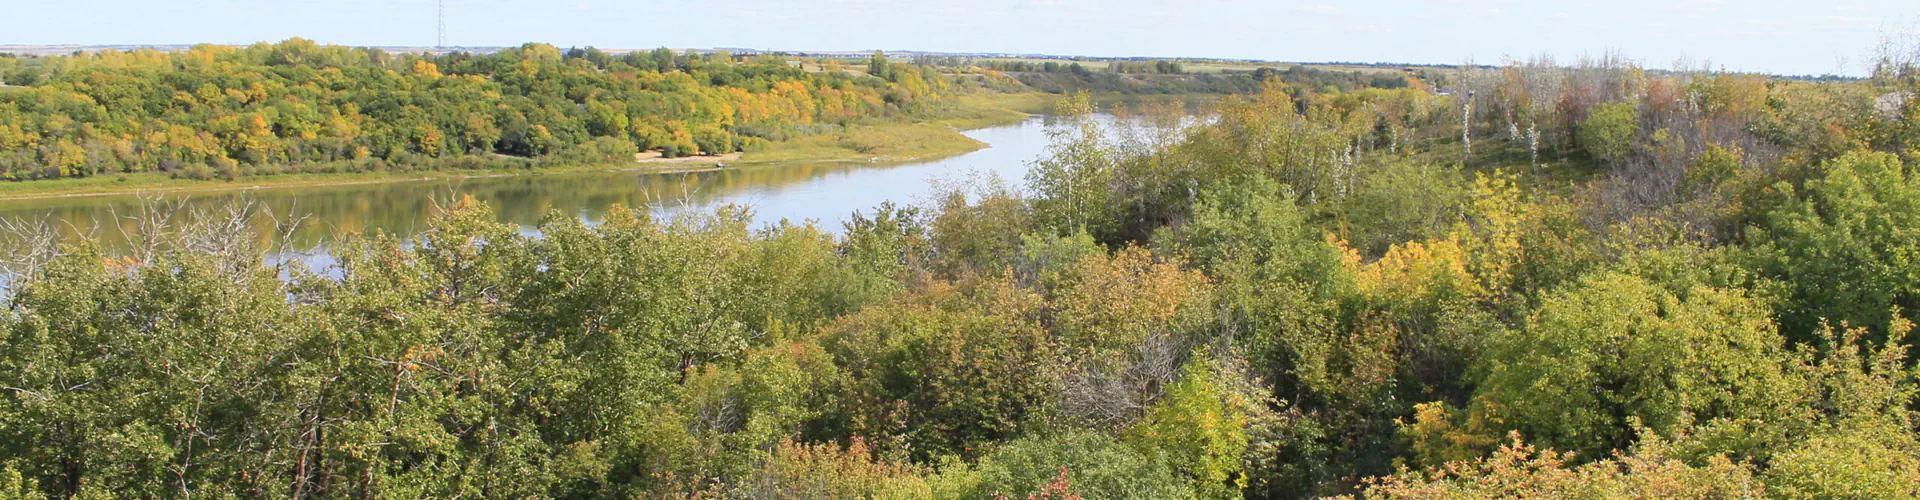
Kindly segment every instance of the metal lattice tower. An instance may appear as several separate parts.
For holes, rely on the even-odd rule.
[[[444,48],[446,44],[445,0],[438,0],[437,4],[438,10],[438,18],[437,43],[436,47],[440,48]]]

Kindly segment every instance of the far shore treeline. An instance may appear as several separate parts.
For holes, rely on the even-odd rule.
[[[612,162],[642,150],[662,150],[666,156],[729,153],[805,132],[823,124],[839,124],[911,112],[920,101],[950,91],[951,82],[927,67],[881,62],[880,76],[840,71],[810,72],[781,61],[659,50],[614,57],[593,49],[564,52],[550,45],[532,44],[484,55],[457,52],[443,55],[391,54],[376,49],[327,46],[297,39],[242,48],[202,45],[178,53],[105,51],[82,55],[25,60],[0,58],[0,78],[17,88],[0,89],[0,176],[17,180],[156,171],[201,177],[287,172],[492,167],[536,160],[563,163]]]
[[[1100,72],[1065,66],[933,58],[893,61],[878,51],[864,61],[656,49],[613,54],[592,48],[563,50],[536,42],[490,53],[394,54],[375,48],[324,46],[302,39],[243,47],[200,45],[179,52],[107,50],[63,57],[0,57],[0,180],[29,180],[156,172],[190,180],[260,175],[623,164],[637,152],[653,150],[670,157],[751,151],[798,137],[823,135],[861,123],[921,121],[954,114],[954,94],[1093,91],[1132,94],[1246,94],[1271,79],[1314,91],[1406,85],[1405,78],[1302,68],[1248,70],[1231,74],[1185,75],[1179,64],[1117,63]],[[856,143],[895,140],[881,135],[844,141]]]

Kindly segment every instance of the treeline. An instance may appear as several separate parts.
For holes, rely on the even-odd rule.
[[[145,225],[161,244],[121,257],[81,247],[31,255],[30,271],[13,279],[0,347],[0,491],[21,497],[106,495],[283,497],[1172,498],[1761,498],[1912,498],[1920,493],[1920,373],[1912,359],[1914,309],[1920,306],[1920,178],[1912,169],[1920,100],[1884,97],[1920,91],[1920,65],[1893,63],[1873,82],[1814,84],[1719,74],[1650,74],[1627,63],[1471,71],[1451,76],[1452,96],[1413,88],[1291,94],[1283,84],[1221,103],[1212,119],[1196,123],[1174,105],[1147,105],[1103,126],[1083,93],[1062,106],[1054,145],[1018,191],[988,180],[954,188],[923,208],[884,206],[849,220],[838,234],[790,223],[754,229],[737,207],[666,221],[619,209],[594,226],[556,212],[530,237],[470,202],[449,203],[431,230],[416,238],[356,237],[337,243],[331,276],[264,261],[256,238]]]
[[[1185,74],[1183,66],[1180,62],[1168,60],[1157,60],[1149,62],[1140,62],[1118,61],[1110,62],[1107,67],[1107,72],[1142,74]]]
[[[1090,71],[1087,66],[1083,66],[1080,62],[1000,60],[973,60],[945,61],[935,60],[952,64],[971,66],[1003,72],[1085,73]],[[1106,64],[1104,71],[1111,73],[1146,74],[1186,74],[1180,61],[1167,60],[1153,61],[1111,61]]]
[[[1157,75],[1124,74],[1099,71],[1009,73],[1024,86],[1034,90],[1056,94],[1070,94],[1076,92],[1116,93],[1142,95],[1213,94],[1248,94],[1260,88],[1260,83],[1249,75],[1209,74]]]
[[[1251,71],[1226,71],[1219,73],[1188,73],[1182,70],[1165,73],[1130,66],[1124,71],[1100,71],[1090,70],[1073,63],[1052,71],[1013,72],[1009,74],[1028,87],[1039,91],[1062,94],[1084,91],[1090,92],[1144,95],[1163,94],[1249,94],[1259,91],[1270,83],[1284,84],[1297,97],[1313,93],[1337,93],[1369,88],[1397,89],[1409,87],[1415,81],[1400,73],[1324,70],[1296,64],[1285,70],[1261,67]]]
[[[1087,65],[1083,65],[1078,62],[1045,61],[995,60],[974,61],[970,60],[949,61],[960,66],[975,66],[986,69],[1003,72],[1035,72],[1058,73],[1062,72],[1079,73],[1086,73],[1092,71]]]
[[[458,52],[437,56],[386,53],[377,49],[324,46],[294,38],[282,43],[233,48],[205,45],[180,53],[104,51],[61,58],[0,58],[0,137],[0,178],[19,180],[158,171],[196,177],[322,171],[523,166],[533,163],[618,162],[641,150],[661,150],[668,156],[733,152],[808,131],[816,125],[839,124],[909,112],[921,101],[947,91],[951,83],[929,67],[897,65],[878,78],[840,72],[809,73],[776,58],[735,58],[725,54],[676,54],[666,49],[615,56],[592,48],[561,51],[549,45],[533,44],[484,55]]]
[[[1265,67],[1256,69],[1251,72],[1254,79],[1261,82],[1277,81],[1320,91],[1343,92],[1366,88],[1382,88],[1386,89],[1407,88],[1412,82],[1405,74],[1392,70],[1365,71],[1355,70],[1349,71],[1325,70],[1304,65],[1293,65],[1284,70]]]

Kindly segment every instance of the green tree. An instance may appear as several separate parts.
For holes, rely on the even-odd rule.
[[[1537,442],[1596,458],[1631,446],[1637,424],[1666,435],[1687,430],[1687,421],[1737,417],[1764,419],[1780,416],[1800,388],[1787,371],[1787,353],[1766,306],[1738,291],[1697,287],[1679,296],[1631,275],[1607,274],[1584,279],[1579,285],[1547,297],[1524,328],[1496,337],[1483,362],[1486,375],[1475,410]]]
[[[894,79],[892,67],[883,51],[876,50],[870,57],[868,64],[867,74],[881,79],[890,80]]]
[[[1620,102],[1602,104],[1593,108],[1586,119],[1580,122],[1578,137],[1579,143],[1592,157],[1611,163],[1618,163],[1626,159],[1633,151],[1640,128],[1639,112],[1633,103]]]
[[[1021,438],[1008,443],[979,460],[977,489],[968,496],[976,498],[1019,497],[1039,493],[1063,473],[1072,485],[1073,492],[1085,498],[1151,498],[1178,499],[1194,497],[1166,463],[1144,454],[1114,438],[1100,433],[1076,432],[1050,436]]]
[[[1862,499],[1883,498],[1908,498],[1920,496],[1920,457],[1920,442],[1911,428],[1883,420],[1863,420],[1810,437],[1801,444],[1774,455],[1764,478],[1773,497],[1784,498]]]
[[[1766,212],[1764,219],[1746,235],[1753,248],[1755,267],[1790,287],[1792,298],[1780,311],[1783,323],[1792,331],[1812,331],[1823,320],[1873,326],[1884,332],[1888,324],[1885,312],[1896,306],[1909,311],[1920,306],[1920,181],[1892,154],[1857,152],[1824,163],[1821,175],[1797,189],[1789,183],[1774,186],[1785,200]]]
[[[1664,498],[1683,499],[1760,498],[1766,490],[1749,469],[1720,455],[1697,465],[1670,456],[1658,436],[1649,436],[1640,446],[1612,458],[1574,466],[1575,456],[1548,449],[1542,450],[1516,440],[1483,459],[1456,462],[1443,469],[1403,472],[1369,481],[1359,499],[1466,499],[1495,497],[1521,499],[1584,498]]]
[[[1250,415],[1261,402],[1234,393],[1220,377],[1234,375],[1220,372],[1209,357],[1199,357],[1187,363],[1180,379],[1168,387],[1165,397],[1128,429],[1126,439],[1145,455],[1161,457],[1188,484],[1195,498],[1240,498],[1249,484],[1244,469],[1244,461],[1252,440],[1248,433]]]
[[[825,334],[824,343],[842,367],[857,380],[841,398],[848,414],[839,417],[855,434],[869,437],[875,446],[896,447],[920,459],[945,455],[978,455],[977,444],[1016,436],[1057,383],[1056,347],[1038,321],[1042,299],[1002,278],[978,278],[953,284],[936,283],[897,297],[887,304],[868,307],[836,324]]]
[[[1281,394],[1292,399],[1314,390],[1331,389],[1341,383],[1323,372],[1339,299],[1356,285],[1344,266],[1341,251],[1305,218],[1288,187],[1259,178],[1227,184],[1202,195],[1191,222],[1172,236],[1169,246],[1192,255],[1194,263],[1210,275],[1220,277],[1220,295],[1229,315],[1229,327],[1247,333],[1241,340],[1246,344],[1256,372],[1275,381]]]
[[[929,224],[935,252],[949,275],[958,276],[968,272],[999,273],[1012,263],[1031,222],[1031,212],[1025,200],[995,177],[978,186],[953,188],[938,196],[938,211]]]
[[[1048,154],[1033,165],[1027,176],[1027,185],[1036,193],[1032,204],[1037,224],[1063,235],[1083,228],[1103,241],[1113,241],[1120,225],[1114,192],[1119,174],[1116,153],[1107,142],[1088,95],[1082,92],[1056,104],[1056,115],[1062,118],[1062,125],[1047,132],[1051,141]]]

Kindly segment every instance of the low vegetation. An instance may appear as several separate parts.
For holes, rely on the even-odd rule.
[[[469,200],[444,203],[431,230],[411,239],[366,234],[333,244],[337,266],[319,272],[268,257],[266,242],[223,222],[138,225],[150,245],[108,256],[86,244],[18,253],[0,331],[0,495],[20,498],[105,496],[615,498],[1911,498],[1920,495],[1920,371],[1913,358],[1920,244],[1920,98],[1880,107],[1884,96],[1920,93],[1920,47],[1888,55],[1872,80],[1811,83],[1714,72],[1652,72],[1614,59],[1472,68],[1406,88],[1304,89],[1277,81],[1217,104],[1206,121],[1189,120],[1176,106],[1149,106],[1097,120],[1085,93],[1062,101],[1051,147],[1019,189],[989,179],[953,187],[921,207],[885,205],[852,217],[837,232],[790,222],[755,228],[739,207],[655,221],[643,210],[618,209],[596,225],[556,212],[530,236]],[[834,139],[848,149],[888,147],[894,135]]]

